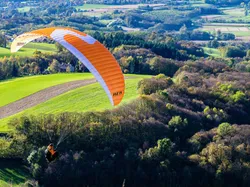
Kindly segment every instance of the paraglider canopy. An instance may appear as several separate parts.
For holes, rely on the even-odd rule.
[[[16,52],[25,45],[33,40],[43,37],[47,37],[57,42],[63,46],[67,49],[81,61],[89,70],[93,74],[97,80],[101,85],[107,94],[112,105],[117,105],[121,102],[124,95],[125,85],[124,77],[122,73],[121,69],[119,65],[111,53],[102,44],[92,37],[86,34],[76,30],[68,28],[61,28],[51,27],[53,28],[48,28],[36,30],[26,33],[19,36],[14,40],[11,46],[11,52]]]

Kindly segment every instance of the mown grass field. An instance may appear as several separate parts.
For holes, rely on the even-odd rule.
[[[0,107],[8,104],[15,101],[39,91],[46,88],[60,84],[72,81],[78,80],[89,79],[93,78],[93,75],[90,73],[66,73],[64,74],[56,74],[48,75],[34,76],[19,78],[12,79],[7,81],[4,81],[0,82]]]
[[[12,53],[10,52],[10,48],[4,48],[0,47],[0,57],[19,56],[32,56],[35,51],[37,50],[42,52],[51,53],[52,53],[56,51],[56,48],[54,44],[42,43],[30,43],[28,44],[22,48],[17,52],[16,53]]]
[[[109,101],[108,97],[98,82],[90,85],[79,88],[68,92],[51,99],[44,103],[42,103],[34,107],[28,109],[12,116],[0,120],[0,132],[7,132],[12,129],[7,125],[10,120],[16,117],[19,117],[23,115],[37,115],[41,113],[49,113],[72,112],[77,112],[96,111],[100,111],[113,108]],[[125,75],[130,78],[126,80],[126,89],[124,98],[121,105],[130,101],[138,96],[137,89],[137,84],[142,78],[151,77],[147,75]],[[59,81],[61,80],[60,76],[64,77],[66,74],[59,74],[55,75],[50,75],[49,79],[51,80],[53,79]],[[84,78],[91,78],[92,74],[86,74]],[[34,82],[33,79],[29,85],[32,87]],[[27,85],[26,87],[34,93],[34,88],[29,89]],[[72,76],[77,79],[79,75],[75,77],[74,74]],[[17,84],[16,81],[20,81],[18,79],[13,81]],[[5,97],[9,97],[7,93],[3,98]],[[42,81],[38,84],[35,85],[43,84]],[[39,76],[36,78],[40,78]],[[7,84],[8,82],[4,83]]]

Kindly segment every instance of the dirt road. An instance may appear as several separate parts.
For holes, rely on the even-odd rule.
[[[37,105],[41,103],[45,102],[50,99],[64,93],[77,88],[91,84],[95,83],[97,81],[94,79],[89,79],[87,80],[82,80],[74,81],[54,86],[40,91],[21,99],[15,102],[9,104],[2,107],[0,107],[0,119],[10,116],[29,108]]]

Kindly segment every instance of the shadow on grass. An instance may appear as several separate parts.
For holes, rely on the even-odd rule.
[[[2,180],[8,183],[16,184],[23,183],[29,178],[29,172],[27,167],[20,161],[11,160],[7,160],[3,159],[4,160],[0,160],[0,180]]]

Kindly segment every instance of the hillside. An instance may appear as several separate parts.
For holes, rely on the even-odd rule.
[[[15,117],[19,117],[23,115],[37,115],[41,113],[49,113],[72,112],[82,112],[98,110],[98,111],[102,110],[111,109],[112,107],[104,91],[101,87],[99,83],[95,83],[90,85],[75,89],[53,98],[45,102],[33,107],[23,111],[18,114],[6,118],[0,119],[0,131],[3,132],[10,130],[7,125],[8,121]],[[25,78],[18,78],[13,80],[1,82],[2,86],[0,89],[5,90],[2,95],[2,106],[4,106],[3,103],[10,103],[33,94],[46,88],[75,80],[80,80],[82,79],[89,80],[94,77],[89,73],[82,74],[61,74],[41,76],[37,76]],[[137,85],[139,81],[143,78],[149,77],[151,76],[139,75],[127,75],[125,95],[122,103],[126,103],[132,99],[136,98],[138,96],[137,89]],[[15,94],[11,92],[14,88],[16,90],[20,89],[20,94]],[[25,85],[25,89],[22,90],[22,85]],[[48,97],[45,91],[46,97]],[[24,90],[27,92],[22,92]],[[15,107],[15,104],[12,106]],[[41,84],[37,83],[41,82]]]
[[[0,81],[0,97],[5,99],[0,99],[0,107],[6,105],[10,103],[18,100],[34,93],[46,88],[61,84],[72,81],[80,80],[89,79],[93,78],[93,75],[89,73],[77,73],[73,74],[56,74],[50,75],[34,76],[19,78],[11,79],[7,81]]]
[[[83,80],[73,81],[62,84],[61,84],[47,88],[16,101],[2,107],[0,107],[0,111],[1,111],[0,115],[0,119],[10,116],[37,105],[41,103],[45,102],[52,98],[69,91],[72,90],[91,84],[95,83],[97,81],[94,79],[86,79],[88,80]]]

